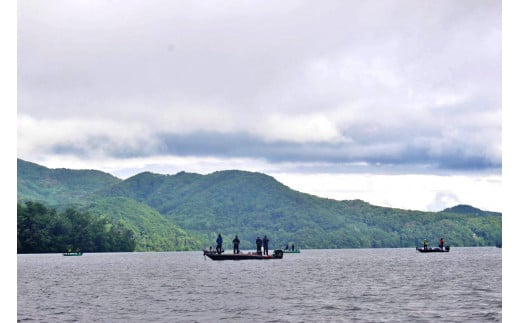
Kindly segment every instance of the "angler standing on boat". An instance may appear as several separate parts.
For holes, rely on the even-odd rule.
[[[259,236],[258,238],[257,236],[256,242],[257,250],[257,254],[262,255],[262,249],[261,251],[262,245],[262,241]]]
[[[239,246],[240,240],[239,240],[237,235],[236,235],[232,242],[233,242],[234,247],[233,252],[235,254],[239,254]]]
[[[423,241],[423,250],[427,250],[428,242],[425,238]]]
[[[268,255],[268,244],[269,240],[265,234],[263,240],[264,255]]]
[[[218,254],[221,254],[222,252],[222,247],[223,239],[220,233],[219,233],[217,238],[216,241],[217,245],[216,250]]]
[[[444,247],[444,240],[441,236],[439,246],[441,249],[441,251]]]

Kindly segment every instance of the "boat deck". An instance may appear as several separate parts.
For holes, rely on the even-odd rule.
[[[252,252],[235,254],[227,254],[223,253],[219,254],[215,251],[203,250],[203,254],[213,260],[262,260],[279,259],[283,259],[283,250],[276,250],[270,255],[263,255]]]

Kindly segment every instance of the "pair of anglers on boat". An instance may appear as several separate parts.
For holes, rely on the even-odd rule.
[[[289,250],[294,251],[295,249],[295,248],[294,244],[291,245],[291,249],[289,249],[289,245],[287,244],[285,247],[284,251],[288,251]]]
[[[257,249],[257,254],[262,255],[262,246],[263,248],[263,255],[268,255],[268,244],[269,240],[265,234],[263,239],[260,239],[260,237],[257,237],[256,241]]]
[[[222,247],[223,239],[220,233],[219,233],[217,238],[216,241],[217,244],[216,249],[216,253],[218,254],[222,254],[223,250]],[[239,252],[239,245],[240,241],[236,235],[234,241],[233,239],[234,248],[233,252],[234,254],[238,254]],[[210,248],[210,252],[212,250],[211,246]]]
[[[444,239],[441,237],[439,241],[439,246],[434,248],[428,247],[428,240],[424,239],[423,242],[423,248],[418,248],[418,247],[415,249],[421,252],[449,252],[450,247],[448,246],[444,246]]]
[[[65,256],[80,256],[84,253],[82,252],[78,249],[77,248],[75,252],[73,252],[71,248],[67,249],[67,251],[62,254]]]

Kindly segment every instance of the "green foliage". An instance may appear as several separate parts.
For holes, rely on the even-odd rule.
[[[501,214],[496,212],[483,211],[479,209],[473,207],[469,205],[458,205],[444,210],[441,212],[448,213],[463,214],[475,216],[497,216]]]
[[[173,175],[162,175],[145,172],[124,180],[108,181],[103,185],[80,185],[80,181],[66,190],[56,185],[49,189],[19,173],[19,182],[25,183],[18,197],[37,195],[56,202],[56,192],[71,190],[67,195],[62,195],[61,206],[78,202],[81,208],[99,216],[115,219],[135,234],[138,250],[193,250],[214,245],[218,232],[224,236],[224,249],[231,249],[233,236],[238,235],[241,240],[241,249],[254,249],[256,236],[268,235],[272,249],[294,243],[297,248],[362,248],[385,247],[413,247],[421,245],[423,239],[428,239],[434,246],[440,237],[444,237],[446,244],[452,246],[473,246],[494,245],[501,242],[501,214],[479,210],[469,206],[459,206],[439,212],[422,212],[374,206],[360,200],[342,201],[321,198],[292,190],[265,174],[240,171],[221,171],[206,175],[192,174],[183,172]],[[39,189],[31,188],[38,185]]]
[[[434,242],[443,236],[448,244],[455,246],[494,245],[496,240],[501,240],[501,217],[499,213],[484,212],[474,208],[456,208],[439,213],[412,211],[374,206],[360,200],[346,201],[335,201],[297,192],[281,184],[271,177],[258,173],[235,171],[222,171],[204,176],[195,174],[182,173],[172,176],[142,173],[99,193],[118,196],[129,196],[153,207],[203,242],[206,246],[215,245],[216,234],[221,233],[224,239],[224,249],[232,248],[231,241],[236,233],[241,237],[241,249],[255,249],[255,237],[267,234],[270,238],[272,247],[279,247],[293,241],[299,248],[361,248],[384,247],[414,247],[420,244],[424,238]],[[455,213],[463,209],[463,214]]]
[[[17,179],[18,201],[39,201],[49,205],[58,205],[74,203],[81,203],[93,192],[107,187],[120,182],[121,180],[111,175],[95,170],[49,169],[39,165],[18,159],[17,162]]]
[[[173,223],[164,217],[155,210],[147,205],[128,198],[118,197],[112,198],[100,198],[95,200],[85,207],[90,213],[116,220],[121,226],[130,230],[135,237],[136,245],[135,251],[160,251],[191,250],[202,247],[201,243],[199,242]]]
[[[17,203],[17,253],[49,253],[64,252],[68,250],[88,252],[121,251],[132,251],[136,248],[133,233],[117,222],[111,221],[105,217],[95,217],[85,212],[80,212],[74,209],[67,209],[64,213],[59,213],[54,209],[50,209],[38,202],[27,202],[23,204]]]

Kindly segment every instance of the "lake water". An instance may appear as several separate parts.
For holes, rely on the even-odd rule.
[[[287,254],[280,260],[213,261],[203,256],[201,252],[111,253],[85,254],[80,257],[65,257],[59,254],[17,255],[17,321],[74,322],[213,322],[217,321],[232,322],[398,322],[475,322],[502,321],[502,253],[500,248],[452,248],[449,253],[419,253],[412,249],[372,249],[304,250],[299,254]]]

